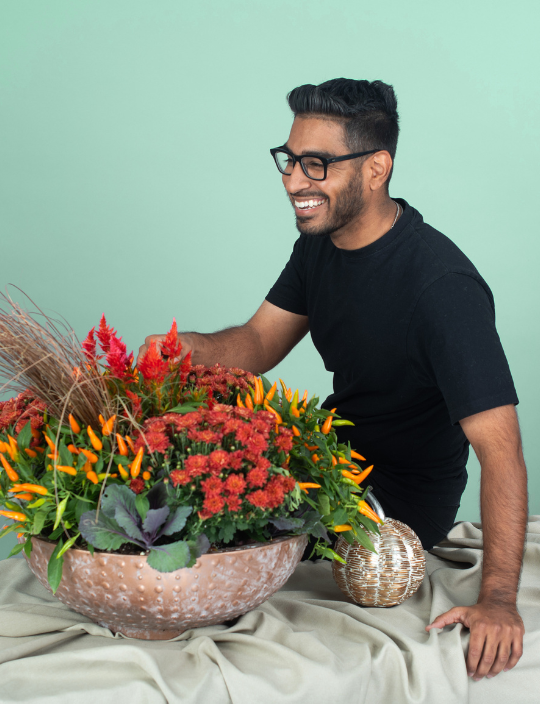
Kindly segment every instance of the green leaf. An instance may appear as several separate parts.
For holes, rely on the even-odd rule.
[[[48,508],[43,508],[35,514],[32,526],[32,535],[39,535],[41,532],[45,524],[49,510]]]
[[[327,515],[330,514],[330,501],[328,495],[319,490],[318,495],[320,508],[323,515]]]
[[[116,550],[126,542],[130,542],[130,538],[123,532],[118,524],[114,519],[106,516],[102,510],[96,523],[96,511],[88,511],[82,515],[79,524],[79,529],[84,539],[95,547],[102,550]]]
[[[63,528],[64,527],[60,526],[48,536],[50,540],[57,540],[63,532]]]
[[[32,551],[33,545],[31,538],[31,536],[28,536],[23,546],[24,551],[27,557],[29,558]]]
[[[179,506],[169,517],[161,534],[169,536],[179,532],[184,528],[187,519],[192,512],[192,507],[188,506]]]
[[[376,553],[376,551],[373,544],[364,530],[360,529],[359,531],[354,530],[355,540],[364,547],[372,552]]]
[[[29,448],[32,439],[31,426],[30,420],[28,421],[20,432],[17,437],[17,443],[19,447],[22,451]]]
[[[80,535],[80,533],[77,533],[77,534],[73,536],[66,542],[58,553],[57,558],[58,559],[74,544]]]
[[[322,547],[322,552],[323,556],[337,561],[342,563],[343,564],[347,564],[346,560],[340,556],[333,550],[331,548],[325,547],[323,549]]]
[[[60,584],[62,577],[63,566],[64,560],[62,556],[59,557],[59,553],[63,546],[63,540],[60,538],[50,558],[48,565],[48,581],[54,594],[57,590]]]
[[[150,503],[147,497],[142,494],[138,494],[140,495],[136,495],[135,502],[136,510],[144,523],[147,513],[150,508]]]
[[[236,528],[232,521],[224,521],[220,526],[219,539],[226,543],[230,543],[233,538],[236,531]]]
[[[65,511],[69,497],[65,497],[58,505],[56,511],[55,521],[53,527],[54,531],[59,525],[62,517]]]
[[[180,414],[185,414],[199,410],[199,408],[204,404],[201,402],[193,402],[190,404],[188,404],[177,406],[169,410],[168,412],[172,413],[172,412]]]
[[[186,541],[180,541],[166,545],[160,546],[155,546],[151,549],[147,559],[148,565],[161,572],[171,572],[181,568],[185,567],[190,559],[191,555],[190,547]]]
[[[337,508],[331,515],[334,525],[342,525],[348,521],[347,511],[343,508]]]
[[[66,466],[73,466],[73,456],[70,450],[68,450],[63,440],[59,444],[59,453],[61,462],[59,464]]]
[[[8,555],[8,558],[16,555],[20,553],[23,549],[25,544],[23,543],[17,543],[12,549]]]

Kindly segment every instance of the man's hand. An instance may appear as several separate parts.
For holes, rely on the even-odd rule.
[[[163,334],[159,335],[151,335],[145,338],[145,342],[139,349],[136,365],[138,366],[144,354],[146,353],[152,342],[156,342],[158,350],[160,349],[160,344],[165,338],[167,334]],[[191,342],[190,344],[189,336],[185,335],[179,336],[179,338],[182,344],[181,358],[183,359],[192,349]]]
[[[466,663],[468,675],[477,681],[486,676],[490,678],[515,666],[522,655],[524,628],[522,620],[514,604],[486,601],[479,602],[475,605],[454,607],[434,620],[426,629],[441,628],[454,623],[461,623],[470,629],[470,639]]]

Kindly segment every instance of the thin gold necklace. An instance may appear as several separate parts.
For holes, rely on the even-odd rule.
[[[394,201],[397,207],[396,214],[393,222],[390,229],[392,229],[397,221],[398,218],[400,213],[401,208],[400,204],[395,201]]]

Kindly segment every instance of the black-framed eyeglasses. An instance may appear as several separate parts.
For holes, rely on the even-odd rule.
[[[352,159],[374,153],[382,150],[376,149],[329,158],[316,155],[305,155],[299,156],[294,154],[290,151],[283,147],[277,147],[270,150],[279,171],[285,175],[291,175],[296,164],[296,162],[300,162],[301,167],[305,175],[312,180],[316,180],[321,181],[326,179],[327,175],[327,168],[329,164]]]

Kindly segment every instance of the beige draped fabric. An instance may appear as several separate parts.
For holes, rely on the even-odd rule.
[[[455,605],[474,604],[480,583],[483,538],[479,524],[462,523],[452,530],[447,540],[427,555],[427,575],[419,591],[402,605],[388,609],[362,608],[349,601],[334,584],[330,562],[301,562],[287,584],[259,608],[228,624],[189,630],[173,641],[147,642],[115,636],[64,606],[38,583],[22,558],[11,558],[0,563],[0,701],[4,704],[14,702],[64,704],[227,704],[416,704],[422,702],[433,704],[526,704],[540,701],[540,516],[530,518],[526,553],[518,604],[526,629],[523,657],[516,668],[489,680],[474,682],[466,676],[464,653],[468,643],[468,630],[456,625],[429,634],[423,629],[434,617]]]

